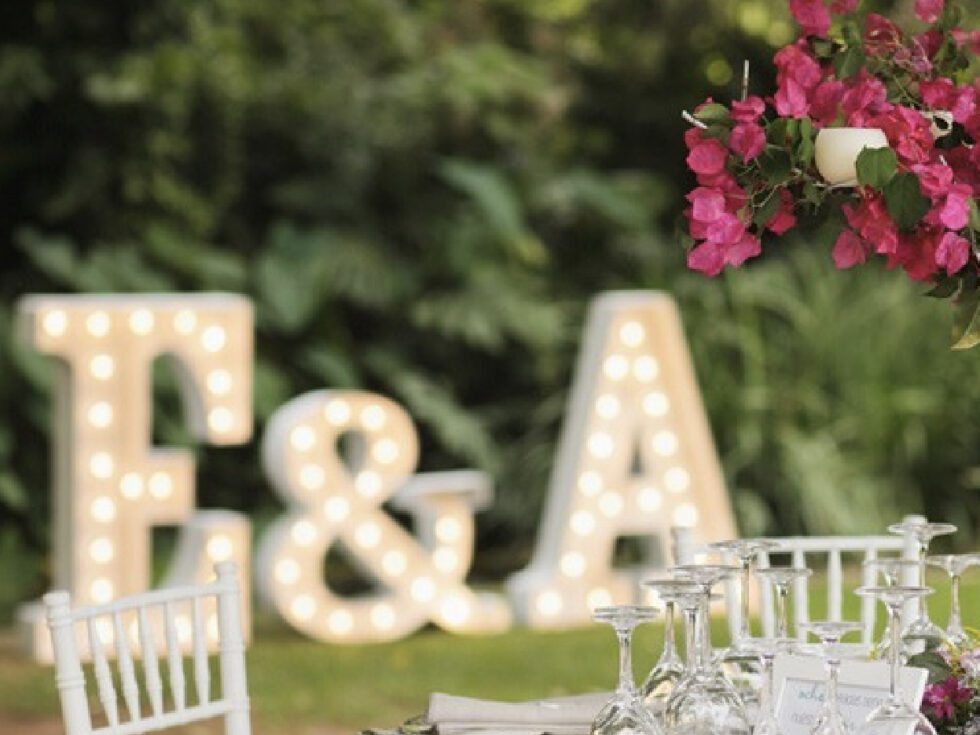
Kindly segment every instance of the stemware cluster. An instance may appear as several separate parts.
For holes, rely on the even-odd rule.
[[[796,636],[790,634],[790,595],[792,588],[804,588],[812,571],[803,565],[771,566],[768,555],[781,551],[779,542],[767,539],[741,539],[713,543],[707,549],[717,557],[717,563],[682,564],[671,568],[669,577],[644,581],[644,586],[663,607],[665,620],[662,653],[639,689],[633,681],[630,647],[632,631],[638,624],[653,620],[660,610],[651,606],[613,606],[596,609],[595,620],[612,625],[620,643],[619,683],[614,695],[594,721],[591,735],[784,735],[777,715],[773,676],[774,662],[780,654],[820,655],[828,675],[819,717],[810,731],[813,735],[854,735],[842,714],[837,695],[841,659],[869,647],[849,648],[841,639],[862,629],[859,622],[835,620],[806,620],[797,608]],[[903,535],[914,546],[915,558],[893,557],[872,558],[864,561],[864,585],[855,591],[860,597],[882,602],[888,616],[883,637],[871,646],[871,656],[889,660],[890,684],[887,699],[856,729],[859,735],[900,732],[912,735],[934,735],[934,729],[922,714],[909,705],[901,689],[900,669],[905,657],[927,647],[946,646],[960,648],[975,643],[963,625],[959,605],[959,579],[968,568],[980,564],[980,553],[928,555],[929,544],[934,537],[955,532],[955,526],[914,517],[889,527],[890,532]],[[718,650],[712,647],[710,613],[714,590],[724,582],[727,595],[737,595],[730,647]],[[924,584],[927,567],[940,568],[948,576],[952,593],[950,620],[945,630],[932,623],[924,600],[933,590]],[[769,587],[774,608],[773,623],[769,637],[752,636],[749,603],[752,575]],[[675,622],[678,615],[684,622],[684,659],[675,644]],[[902,628],[902,612],[917,604],[913,622]],[[817,646],[805,643],[806,633],[817,639]]]

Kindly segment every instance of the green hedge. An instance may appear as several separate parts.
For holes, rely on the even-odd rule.
[[[497,575],[522,561],[536,526],[588,296],[609,288],[665,288],[681,302],[716,435],[745,532],[864,531],[908,511],[923,509],[975,528],[978,512],[976,355],[948,353],[945,309],[924,299],[896,273],[834,273],[828,254],[789,244],[745,271],[712,283],[687,273],[673,231],[686,186],[679,112],[710,94],[727,98],[738,87],[731,70],[749,57],[759,92],[772,84],[767,58],[791,33],[782,2],[710,0],[416,0],[164,0],[69,3],[29,0],[5,9],[0,36],[0,235],[6,245],[0,327],[0,610],[46,586],[48,538],[48,365],[13,345],[13,300],[23,293],[232,290],[250,295],[257,305],[256,434],[277,405],[307,389],[356,386],[382,391],[406,405],[422,431],[424,469],[475,466],[494,473],[498,500],[480,524],[483,573]],[[277,512],[252,446],[198,451],[200,504],[245,509],[261,521]],[[159,370],[154,432],[159,442],[186,444],[171,376]]]

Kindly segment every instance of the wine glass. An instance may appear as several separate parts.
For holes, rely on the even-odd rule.
[[[926,559],[931,540],[937,536],[955,533],[958,527],[947,523],[931,523],[920,517],[914,517],[897,524],[890,525],[887,530],[893,534],[910,535],[916,542],[918,551],[919,571],[918,584],[924,586],[926,581]],[[930,620],[925,597],[919,599],[919,617],[910,624],[902,633],[903,639],[917,639],[922,641],[924,647],[928,647],[931,641],[945,642],[946,638],[945,631]]]
[[[846,621],[812,621],[803,625],[805,630],[821,640],[828,676],[825,697],[822,710],[814,727],[811,731],[811,735],[850,735],[852,731],[841,717],[838,700],[838,678],[841,659],[839,644],[843,636],[861,629],[861,623]]]
[[[790,584],[796,580],[809,577],[813,571],[806,567],[778,566],[756,570],[756,575],[766,580],[774,587],[776,602],[776,628],[775,637],[779,639],[789,638],[788,631],[788,598]]]
[[[960,612],[960,577],[969,567],[980,564],[980,553],[939,555],[926,557],[927,564],[944,570],[949,577],[951,588],[951,606],[946,632],[947,639],[954,647],[960,649],[965,648],[973,643],[973,639],[963,627]]]
[[[921,712],[905,703],[899,680],[900,668],[899,648],[900,620],[902,607],[907,601],[920,600],[934,591],[928,587],[896,585],[891,587],[877,586],[857,588],[856,592],[859,596],[875,598],[885,605],[890,624],[891,642],[889,649],[890,683],[888,699],[872,711],[858,730],[857,735],[885,735],[898,732],[914,735],[936,735],[933,727]]]
[[[711,590],[714,585],[738,572],[738,567],[722,565],[684,565],[670,570],[679,577],[697,583],[697,592],[683,594],[677,600],[686,616],[686,635],[689,653],[688,669],[671,694],[665,710],[665,720],[669,729],[673,732],[695,735],[748,735],[751,729],[743,703],[733,685],[719,668],[713,665],[711,652],[709,607]]]
[[[670,695],[685,672],[685,666],[677,652],[674,631],[674,618],[680,595],[693,592],[700,594],[700,586],[693,582],[669,579],[644,581],[643,585],[655,593],[665,605],[665,618],[664,641],[662,652],[640,689],[640,696],[645,706],[658,721],[662,721],[664,708]],[[688,654],[689,660],[691,655],[689,650]]]
[[[632,669],[631,650],[632,633],[636,626],[656,618],[657,610],[652,607],[629,605],[596,608],[593,614],[595,621],[610,624],[616,633],[619,645],[619,676],[617,688],[613,696],[598,713],[591,727],[591,735],[664,735],[661,727],[642,704],[635,686]]]
[[[755,657],[757,653],[757,646],[752,645],[751,639],[749,603],[750,591],[751,563],[760,552],[772,550],[779,547],[776,542],[764,539],[737,539],[712,543],[708,547],[720,552],[732,554],[738,560],[740,568],[740,613],[739,627],[729,653],[736,653],[742,649],[749,657]]]
[[[884,557],[882,558],[868,559],[863,562],[864,567],[872,570],[876,574],[872,584],[877,585],[877,575],[881,575],[885,586],[890,587],[902,583],[902,571],[912,569],[919,570],[919,564],[918,560],[895,557]],[[891,640],[890,621],[887,621],[880,640],[872,646],[870,653],[871,657],[877,659],[887,658]]]
[[[727,675],[735,686],[747,708],[754,709],[759,703],[759,684],[761,676],[760,661],[758,650],[751,637],[749,606],[752,562],[760,553],[778,548],[779,544],[771,540],[755,538],[726,540],[710,544],[709,548],[735,557],[740,567],[739,580],[739,598],[740,612],[738,628],[735,632],[731,646],[722,653],[721,662]]]

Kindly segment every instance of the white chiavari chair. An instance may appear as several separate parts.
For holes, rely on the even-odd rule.
[[[231,561],[216,564],[217,580],[204,586],[165,588],[101,605],[72,610],[69,593],[54,590],[43,597],[52,636],[55,670],[66,735],[137,735],[208,719],[223,717],[225,735],[251,735],[239,591],[235,566]],[[90,658],[104,724],[93,722],[80,651]],[[218,643],[219,696],[213,698],[208,649],[209,638]],[[183,649],[189,647],[194,688],[189,697],[185,675]],[[167,686],[165,691],[160,662],[161,653],[167,660]],[[109,654],[115,655],[117,673],[114,677]],[[126,717],[114,684],[118,681]],[[141,660],[142,687],[135,663]]]
[[[827,605],[825,613],[816,617],[831,620],[841,620],[844,594],[860,586],[876,584],[875,571],[862,562],[882,556],[900,556],[906,558],[916,558],[916,547],[913,538],[890,535],[876,536],[766,537],[776,545],[771,551],[759,554],[756,565],[762,569],[771,565],[774,556],[780,563],[826,571]],[[694,563],[709,558],[719,558],[728,563],[737,563],[733,557],[719,553],[694,542],[690,529],[675,527],[672,531],[675,563]],[[804,640],[806,635],[801,625],[811,620],[807,578],[795,581],[792,593],[794,621],[797,638]],[[771,638],[775,631],[772,591],[767,584],[759,584],[757,588],[763,635]],[[732,636],[739,628],[741,615],[737,581],[726,582],[725,611]],[[873,599],[863,598],[861,602],[862,644],[866,646],[872,642],[876,622],[877,604]],[[844,573],[845,557],[860,565],[860,580],[849,588]],[[915,583],[914,579],[904,579],[905,583]]]

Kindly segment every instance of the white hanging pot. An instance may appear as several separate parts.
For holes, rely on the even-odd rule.
[[[888,141],[884,132],[878,128],[845,128],[823,128],[816,135],[814,161],[817,169],[823,178],[832,186],[857,186],[856,159],[864,148],[878,149],[888,147]]]
[[[933,138],[937,140],[946,136],[952,132],[954,120],[952,112],[943,110],[938,110],[934,111],[923,111],[921,114],[930,122],[930,126]]]

